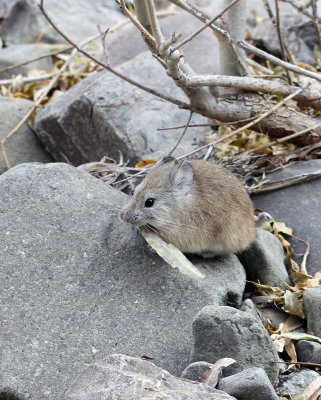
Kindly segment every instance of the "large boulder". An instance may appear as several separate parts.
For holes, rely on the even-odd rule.
[[[84,371],[80,375],[74,383],[66,395],[66,400],[119,400],[148,399],[193,400],[236,400],[235,398],[223,392],[204,384],[193,382],[185,379],[181,379],[171,375],[167,372],[147,361],[119,354],[113,354],[107,358],[90,366]]]
[[[5,143],[5,149],[11,167],[26,162],[50,162],[53,160],[28,124],[29,123],[24,123],[19,130],[10,137]],[[0,97],[0,140],[3,140],[20,121],[33,105],[31,101],[23,99],[4,97]],[[7,170],[7,166],[2,152],[0,150],[0,174]]]
[[[240,305],[245,284],[245,271],[235,255],[220,261],[193,258],[193,262],[207,277],[201,281],[193,280],[167,265],[149,248],[137,229],[119,220],[118,215],[119,209],[127,200],[127,196],[88,174],[67,165],[57,164],[21,164],[0,176],[0,296],[2,328],[0,332],[0,392],[6,390],[37,400],[61,400],[70,383],[87,365],[116,351],[138,357],[144,354],[153,358],[155,364],[177,375],[187,366],[192,342],[191,325],[194,315],[207,304],[227,304]]]
[[[321,209],[320,205],[321,191],[321,180],[318,178],[313,180],[268,193],[251,196],[255,206],[256,207],[271,214],[275,220],[284,222],[294,230],[294,235],[307,241],[310,245],[310,252],[307,263],[307,269],[310,274],[314,274],[320,270],[321,249],[320,242],[320,233],[319,222],[321,219]],[[316,160],[305,161],[277,171],[267,175],[267,179],[272,180],[286,179],[295,176],[319,172],[320,174],[321,168],[321,159],[314,159]],[[295,253],[304,253],[306,246],[294,239],[292,242]]]
[[[125,17],[119,12],[119,8],[112,0],[97,0],[93,3],[86,0],[66,0],[60,3],[58,8],[56,0],[45,0],[44,6],[48,14],[57,24],[62,31],[73,40],[78,43],[94,34],[98,33],[97,26],[108,27],[112,26]],[[14,44],[31,43],[35,43],[41,36],[41,40],[46,43],[66,43],[64,39],[51,27],[41,12],[36,1],[32,0],[10,0],[10,7],[6,16],[0,28],[0,36],[7,46]]]
[[[118,159],[120,150],[126,159],[137,161],[146,154],[157,152],[153,158],[158,158],[167,154],[174,146],[181,135],[181,130],[175,130],[157,131],[158,128],[164,128],[186,124],[189,117],[189,111],[180,109],[175,105],[146,92],[105,71],[93,74],[72,88],[66,93],[53,100],[38,112],[35,123],[35,129],[42,142],[46,144],[54,158],[58,161],[64,161],[66,157],[72,164],[77,165],[91,161],[97,161],[105,155]],[[165,70],[152,56],[149,52],[144,52],[120,67],[119,71],[146,86],[152,88],[161,93],[183,101],[188,101],[185,95],[168,77]],[[192,150],[205,135],[206,127],[188,129],[175,155]],[[194,113],[191,124],[207,123],[207,119]]]

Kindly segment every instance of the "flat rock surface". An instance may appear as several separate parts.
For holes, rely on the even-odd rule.
[[[245,284],[245,271],[236,256],[227,257],[224,261],[193,259],[194,264],[207,276],[203,281],[192,280],[165,264],[149,247],[135,228],[118,220],[118,208],[127,201],[127,196],[88,174],[65,164],[22,164],[0,176],[0,325],[0,393],[5,389],[35,400],[60,400],[70,384],[86,366],[117,351],[133,356],[149,355],[157,365],[177,375],[187,366],[192,342],[191,326],[194,315],[207,304],[229,304],[240,305]]]
[[[5,144],[6,153],[11,167],[26,162],[51,162],[52,158],[46,150],[33,131],[27,123],[24,123],[21,128],[8,139]],[[33,102],[23,99],[4,97],[0,97],[0,140],[4,139],[10,132],[20,121],[32,106]],[[7,167],[2,152],[0,152],[0,174],[6,171]]]
[[[150,362],[120,354],[113,354],[104,360],[96,363],[88,367],[78,378],[66,395],[66,400],[124,400],[143,399],[197,400],[236,400],[235,398],[223,392],[209,386],[203,384],[181,379],[171,375],[166,371],[154,365]]]
[[[321,220],[321,179],[318,178],[311,181],[303,183],[280,190],[258,195],[252,196],[255,207],[267,212],[271,214],[275,220],[284,222],[294,230],[294,235],[299,237],[310,243],[310,253],[307,263],[307,270],[311,275],[321,270],[320,222]],[[287,178],[292,176],[321,171],[321,159],[317,159],[299,163],[267,175],[267,178],[273,180]],[[301,244],[297,241],[292,241],[294,249],[296,253],[304,253],[306,247]]]

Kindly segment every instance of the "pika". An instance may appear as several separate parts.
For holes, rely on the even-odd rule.
[[[174,245],[185,253],[192,253],[210,257],[232,253],[241,253],[255,237],[254,209],[248,194],[242,183],[231,173],[220,167],[204,160],[179,161],[172,157],[168,156],[156,164],[147,174],[143,181],[137,186],[129,203],[120,213],[121,219],[128,223],[138,226],[145,226],[156,233],[165,241]]]

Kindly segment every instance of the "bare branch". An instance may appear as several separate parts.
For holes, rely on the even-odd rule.
[[[186,124],[182,133],[177,142],[173,148],[168,154],[169,155],[171,155],[176,149],[180,143],[184,136],[189,126],[189,124],[191,120],[193,113],[191,110],[189,117],[189,118]]]
[[[229,33],[225,30],[220,27],[216,24],[212,23],[209,27],[213,30],[217,37],[219,42],[224,41],[226,42],[226,45],[230,46],[232,52],[235,58],[235,61],[240,67],[242,74],[250,74],[246,64],[243,60]],[[210,18],[205,12],[196,6],[189,3],[184,0],[168,0],[172,3],[183,9],[203,22],[207,22]]]
[[[287,96],[297,91],[297,87],[291,86],[280,82],[272,81],[250,77],[242,77],[219,75],[199,75],[189,76],[181,74],[180,78],[181,83],[176,82],[179,86],[183,85],[187,87],[212,86],[232,87],[247,90],[255,90],[255,91],[267,94],[273,94],[279,96]],[[299,94],[294,98],[306,106],[310,106],[318,110],[321,110],[321,97],[319,92],[311,89]]]
[[[222,17],[222,15],[235,5],[235,4],[239,2],[241,0],[235,0],[226,7],[218,14],[213,18],[208,21],[201,27],[188,36],[182,41],[174,47],[174,50],[177,50],[190,41],[212,24],[218,19]]]
[[[216,145],[216,144],[221,142],[250,127],[256,124],[274,112],[288,101],[294,97],[299,93],[309,86],[314,82],[310,81],[306,84],[301,88],[300,88],[294,93],[288,96],[280,102],[275,105],[269,110],[262,114],[254,120],[230,133],[221,138],[218,139],[196,149],[186,154],[179,157],[178,159],[180,159],[185,158],[198,152],[212,145]]]
[[[283,189],[294,185],[312,180],[320,177],[321,175],[321,171],[318,171],[314,173],[308,173],[294,176],[283,180],[284,182],[280,184],[275,184],[275,181],[267,181],[263,182],[263,186],[268,186],[266,187],[259,186],[258,188],[254,189],[253,190],[249,189],[250,194],[258,194],[271,192],[277,190]]]
[[[159,25],[158,20],[156,16],[156,12],[153,0],[146,0],[146,3],[150,20],[152,32],[155,39],[156,44],[157,48],[162,44],[164,43],[164,39]]]
[[[312,14],[306,11],[305,7],[304,7],[299,3],[298,3],[294,0],[280,0],[282,1],[290,4],[291,5],[303,14],[312,20],[316,22],[321,23],[321,18],[317,17],[316,17]]]
[[[120,0],[120,3],[119,3],[122,10],[125,14],[134,24],[141,32],[147,41],[154,45],[156,43],[154,38],[153,37],[133,15],[129,12],[127,8],[124,0]],[[41,9],[43,2],[43,0],[41,0]]]
[[[266,52],[262,50],[260,50],[255,47],[244,41],[236,41],[237,45],[242,48],[251,52],[263,58],[270,60],[273,64],[281,66],[293,72],[321,81],[321,74],[319,74],[309,71],[305,69],[289,63],[285,62],[277,57],[273,56]]]
[[[184,102],[178,100],[169,96],[161,94],[153,89],[147,87],[132,79],[113,68],[111,66],[104,63],[83,49],[82,50],[81,46],[75,43],[59,29],[56,25],[51,19],[46,12],[43,5],[44,1],[45,0],[41,0],[39,7],[41,11],[47,20],[54,29],[68,42],[78,51],[94,61],[94,62],[110,72],[131,84],[147,92],[172,103],[177,105],[181,108],[186,109],[191,109],[190,105]]]
[[[42,75],[30,77],[22,77],[21,75],[21,80],[19,83],[23,84],[33,82],[44,80],[48,80],[48,79],[52,78],[53,74],[44,74],[46,75]],[[14,79],[10,79],[0,80],[0,85],[8,85],[13,84],[16,78],[12,78]]]
[[[98,30],[100,34],[103,48],[104,55],[105,59],[105,63],[109,65],[109,61],[108,52],[106,41],[106,37],[109,30],[109,27],[104,33],[102,30],[100,26],[98,24]]]
[[[277,33],[280,45],[281,55],[283,60],[286,62],[287,60],[285,49],[285,45],[281,29],[280,22],[280,21],[279,0],[275,0],[276,18],[276,25]],[[292,81],[288,70],[286,68],[286,72],[289,84],[292,84]]]

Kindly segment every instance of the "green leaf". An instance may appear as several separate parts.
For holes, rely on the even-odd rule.
[[[315,341],[321,344],[321,338],[311,335],[305,333],[295,332],[290,332],[288,333],[283,333],[280,335],[279,336],[287,338],[294,340],[306,340]]]
[[[141,227],[140,231],[142,235],[147,242],[156,252],[164,261],[174,268],[178,268],[181,273],[187,275],[191,278],[196,279],[204,279],[205,275],[200,272],[184,255],[178,248],[171,244],[164,241],[157,235],[152,232],[148,231]]]

